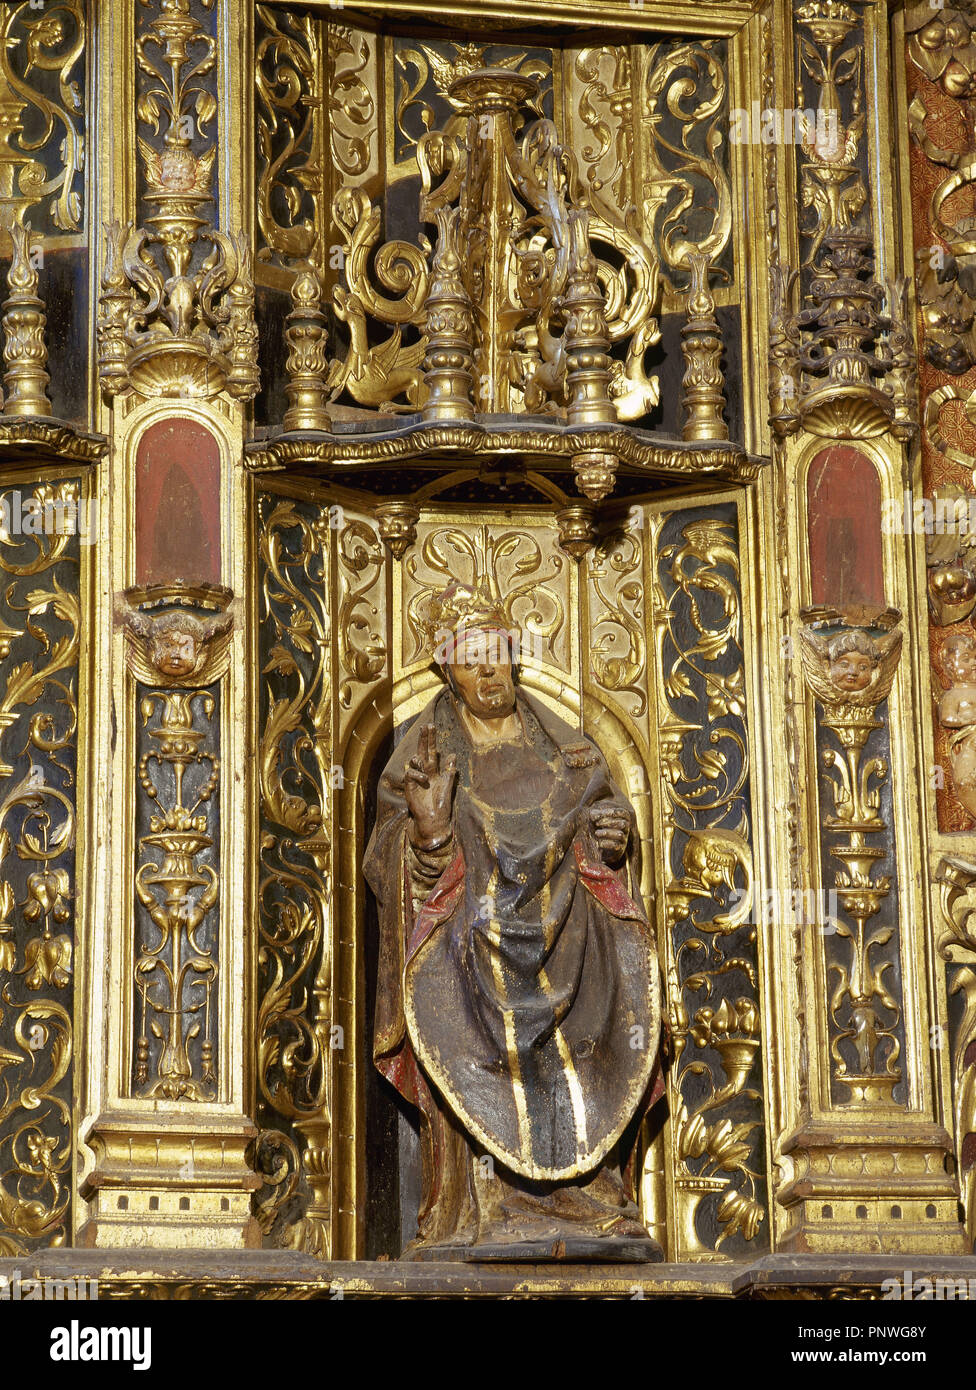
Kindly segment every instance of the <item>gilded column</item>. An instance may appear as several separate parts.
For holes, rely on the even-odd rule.
[[[256,1130],[248,1114],[245,933],[248,893],[246,876],[245,625],[238,619],[246,580],[242,476],[243,407],[258,387],[250,244],[246,82],[249,30],[243,15],[190,0],[161,0],[150,5],[101,5],[104,65],[98,80],[98,213],[91,282],[102,290],[94,315],[99,369],[96,417],[111,441],[101,498],[101,557],[96,624],[102,654],[92,707],[98,827],[88,968],[89,1030],[82,1195],[89,1204],[78,1242],[91,1246],[242,1247],[261,1239],[249,1207],[256,1180],[245,1155]]]
[[[786,620],[767,658],[778,666],[787,700],[787,758],[780,851],[788,872],[776,887],[777,966],[783,999],[793,998],[800,1027],[796,1039],[780,1045],[782,1130],[776,1142],[784,1177],[776,1192],[780,1248],[798,1251],[964,1251],[945,1085],[930,1031],[942,1011],[934,978],[935,932],[922,885],[926,834],[920,791],[926,776],[916,737],[923,697],[912,662],[899,654],[917,639],[914,541],[884,523],[910,475],[908,445],[913,431],[913,364],[897,224],[891,217],[893,122],[889,93],[887,6],[812,0],[774,9],[767,33],[765,99],[781,131],[766,155],[772,268],[769,343],[770,418],[777,499],[771,526],[780,563],[770,598]]]

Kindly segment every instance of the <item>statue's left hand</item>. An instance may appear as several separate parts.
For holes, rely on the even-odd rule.
[[[604,860],[611,864],[620,860],[626,850],[631,828],[631,816],[627,811],[617,807],[591,810],[591,822],[596,840]]]

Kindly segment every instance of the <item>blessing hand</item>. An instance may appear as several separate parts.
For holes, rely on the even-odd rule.
[[[450,836],[452,827],[451,816],[453,792],[457,774],[455,756],[448,756],[442,761],[438,752],[435,726],[429,723],[421,730],[417,754],[408,761],[404,776],[404,794],[413,824],[412,840],[420,848],[433,848],[445,842]]]

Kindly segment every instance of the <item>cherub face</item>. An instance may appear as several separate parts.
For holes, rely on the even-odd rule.
[[[963,635],[947,641],[944,648],[944,662],[947,673],[955,685],[976,685],[976,640]]]
[[[196,667],[197,655],[197,643],[193,634],[182,629],[173,627],[158,629],[154,632],[151,657],[153,665],[164,675],[175,678],[180,678],[191,674]]]
[[[830,662],[829,671],[830,680],[839,689],[852,692],[862,690],[870,684],[875,664],[869,656],[856,650],[841,654]]]

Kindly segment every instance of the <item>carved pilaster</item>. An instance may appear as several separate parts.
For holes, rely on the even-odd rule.
[[[100,1247],[142,1243],[145,1226],[151,1226],[168,1245],[238,1248],[260,1239],[250,1212],[250,1192],[260,1184],[245,1164],[245,1148],[256,1131],[225,1105],[236,1081],[226,1071],[235,1064],[228,1042],[234,1028],[220,1005],[234,997],[224,982],[226,935],[221,932],[222,826],[221,708],[231,634],[230,591],[218,586],[176,584],[128,590],[120,617],[138,727],[136,746],[138,785],[135,810],[134,937],[124,956],[129,976],[117,996],[122,1012],[124,1074],[116,1112],[93,1117],[86,1134],[95,1165],[82,1186],[91,1210],[79,1242]]]
[[[963,1251],[965,1242],[958,1218],[958,1188],[951,1170],[949,1134],[933,1118],[920,1114],[910,1098],[920,1083],[914,1005],[906,996],[907,983],[918,969],[915,932],[909,930],[898,897],[908,889],[900,881],[893,808],[899,805],[897,788],[893,788],[889,701],[903,643],[896,609],[805,609],[806,624],[797,635],[804,679],[816,708],[815,749],[820,770],[817,818],[821,827],[821,900],[801,928],[810,1063],[809,1114],[782,1146],[792,1165],[791,1177],[777,1196],[795,1219],[784,1243],[794,1250]]]
[[[142,131],[137,138],[143,184],[144,225],[113,221],[107,239],[98,325],[100,378],[107,399],[132,390],[146,398],[168,396],[212,398],[223,391],[243,401],[255,396],[259,384],[249,238],[242,232],[231,235],[212,226],[207,220],[217,148],[205,135],[217,115],[218,102],[210,88],[216,61],[216,41],[191,11],[189,0],[163,0],[157,12],[146,18],[136,39],[140,89],[134,111]]]

